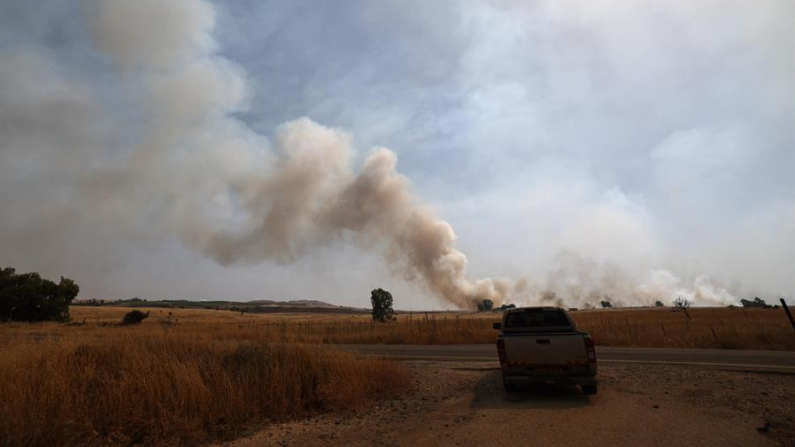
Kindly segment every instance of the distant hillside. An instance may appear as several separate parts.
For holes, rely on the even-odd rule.
[[[340,306],[335,305],[321,301],[313,300],[292,300],[284,302],[290,305],[302,306],[315,307],[330,307],[335,308]]]
[[[315,300],[295,300],[285,301],[259,300],[243,302],[233,301],[199,301],[177,300],[155,300],[151,301],[144,299],[135,298],[128,300],[98,300],[94,299],[84,300],[76,300],[72,302],[72,306],[133,307],[203,309],[226,310],[239,312],[262,313],[288,313],[292,312],[299,313],[308,312],[331,313],[370,313],[368,309],[334,305],[326,302]]]

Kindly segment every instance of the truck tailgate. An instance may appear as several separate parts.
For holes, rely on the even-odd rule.
[[[563,375],[577,374],[589,370],[587,353],[584,341],[584,334],[580,332],[559,333],[512,335],[504,338],[507,367],[515,372],[523,371],[528,374]]]

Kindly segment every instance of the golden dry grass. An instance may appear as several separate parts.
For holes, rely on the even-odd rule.
[[[290,342],[328,343],[451,344],[492,343],[496,335],[491,325],[500,319],[501,313],[473,313],[402,314],[395,323],[374,324],[367,315],[293,314],[243,314],[227,311],[176,309],[152,309],[152,315],[140,328],[158,328],[162,331],[197,338],[221,340],[260,340]],[[691,319],[683,312],[668,308],[616,309],[570,312],[580,329],[589,332],[600,346],[795,350],[795,333],[782,309],[754,309],[698,308],[689,310]],[[128,308],[76,308],[72,310],[73,319],[79,321],[118,322]],[[99,334],[90,324],[82,327],[68,328],[89,336]],[[58,325],[59,332],[68,329]]]
[[[135,328],[113,327],[64,327],[62,332],[52,331],[46,337],[30,326],[47,331],[55,325],[1,325],[0,372],[0,445],[22,446],[93,445],[195,445],[219,439],[231,439],[270,420],[299,417],[316,412],[348,410],[362,406],[378,398],[394,396],[405,391],[409,385],[408,374],[398,365],[387,361],[362,359],[332,349],[304,345],[247,341],[215,341],[207,337],[197,339],[163,332],[156,326]],[[35,335],[27,340],[8,336],[13,333]],[[73,329],[95,332],[92,337]]]
[[[680,348],[779,350],[795,350],[795,333],[782,309],[741,309],[719,308],[700,308],[689,310],[690,318],[683,312],[671,309],[621,310],[608,310],[572,313],[580,328],[592,334],[597,344],[605,346],[659,347]]]
[[[321,343],[372,343],[445,344],[493,343],[497,333],[490,326],[501,317],[499,313],[449,313],[401,315],[395,323],[374,323],[365,315],[309,314],[241,314],[236,312],[195,309],[149,309],[152,315],[140,325],[123,327],[115,325],[130,308],[102,307],[74,307],[71,316],[78,324],[41,323],[37,324],[0,323],[0,445],[149,444],[189,445],[233,437],[271,419],[297,417],[317,411],[335,411],[359,407],[375,397],[406,391],[409,376],[398,365],[384,361],[360,359],[327,346],[307,345]],[[598,346],[764,349],[795,350],[795,333],[781,309],[712,309],[690,309],[691,318],[673,309],[620,309],[571,312],[579,327],[591,333]]]
[[[365,315],[307,314],[244,314],[228,311],[181,309],[151,309],[151,316],[140,325],[123,327],[115,325],[130,308],[99,307],[74,307],[71,315],[78,324],[41,323],[37,324],[0,323],[0,445],[51,445],[150,444],[189,445],[230,438],[273,419],[299,417],[313,412],[344,410],[364,405],[375,397],[406,391],[409,377],[397,364],[358,358],[315,343],[372,343],[437,344],[493,343],[497,334],[490,326],[501,317],[499,313],[453,313],[401,315],[395,323],[375,324]],[[691,318],[673,309],[621,309],[571,312],[580,328],[592,334],[598,346],[675,347],[795,350],[795,334],[781,309],[722,309],[690,309]]]

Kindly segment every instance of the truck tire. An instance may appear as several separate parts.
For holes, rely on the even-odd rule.
[[[597,385],[598,384],[595,384],[591,385],[581,385],[582,390],[585,395],[596,395],[598,390]]]

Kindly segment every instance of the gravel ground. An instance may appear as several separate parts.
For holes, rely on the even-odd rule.
[[[268,426],[253,436],[223,445],[232,447],[329,445],[334,446],[422,446],[426,445],[473,446],[495,445],[508,446],[604,445],[653,446],[795,446],[795,375],[705,370],[671,366],[600,366],[600,394],[587,397],[574,388],[562,387],[531,388],[507,395],[502,389],[499,371],[496,364],[407,362],[413,376],[414,390],[404,397],[344,415],[328,415],[307,420]]]

